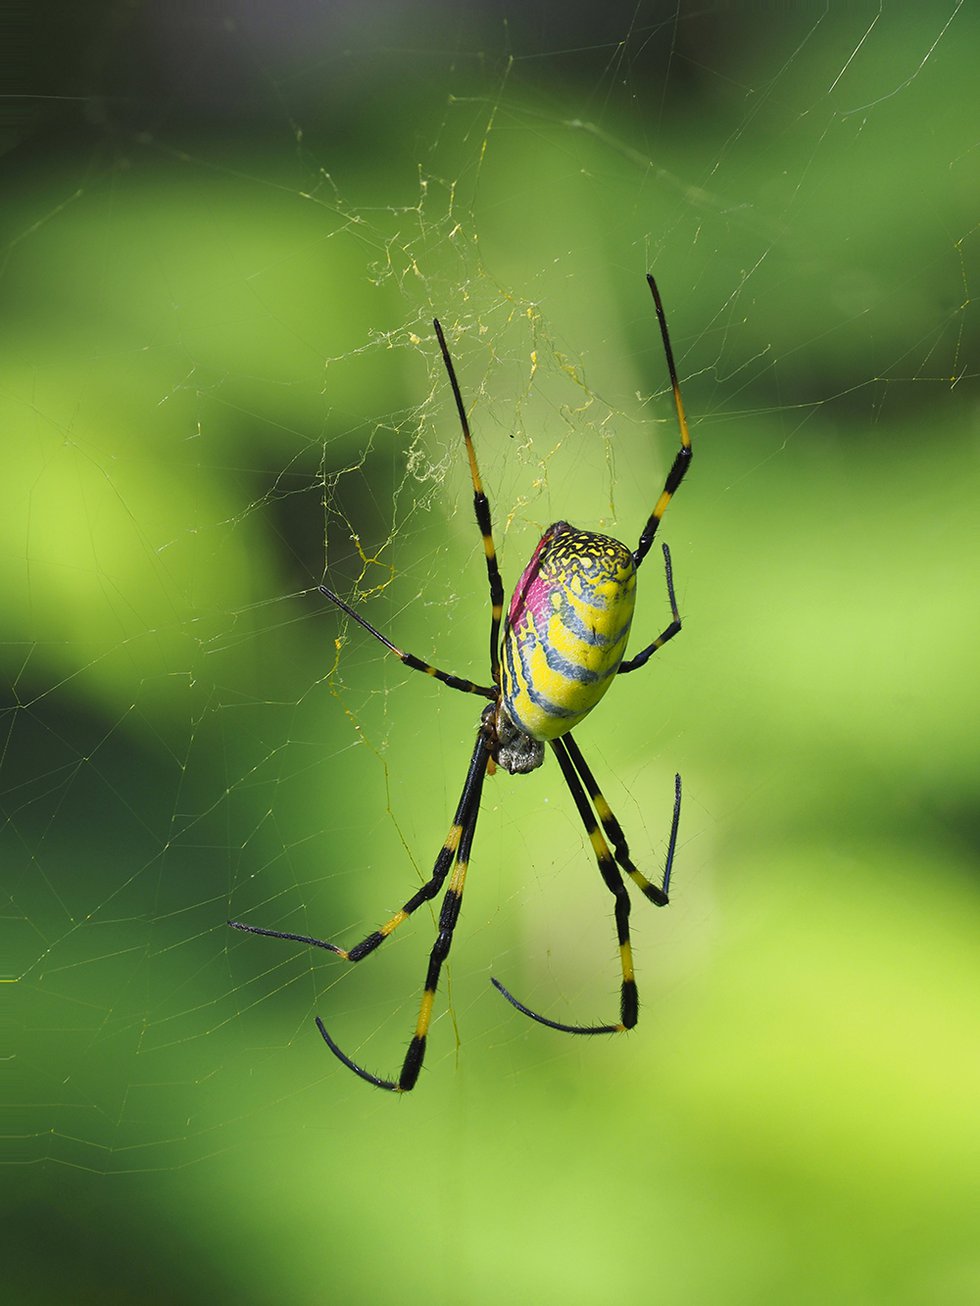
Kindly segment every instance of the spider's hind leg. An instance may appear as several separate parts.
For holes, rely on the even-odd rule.
[[[229,926],[238,930],[263,936],[302,943],[327,950],[352,963],[359,962],[375,950],[422,905],[437,896],[442,887],[462,841],[466,817],[472,803],[474,790],[482,789],[482,774],[486,769],[489,759],[487,748],[486,722],[492,711],[489,707],[483,711],[480,728],[464,786],[452,825],[436,859],[431,876],[403,905],[392,917],[350,949],[344,949],[333,943],[310,936],[254,926],[238,921],[227,921]]]
[[[365,1070],[344,1053],[334,1041],[319,1018],[315,1021],[324,1041],[341,1062],[366,1082],[388,1091],[407,1092],[414,1087],[422,1067],[434,1002],[442,967],[449,954],[462,902],[462,897],[489,757],[482,726],[453,826],[440,854],[441,859],[449,850],[455,858],[455,865],[441,906],[437,936],[430,953],[424,988],[415,1029],[397,1080],[382,1079]]]
[[[629,876],[646,898],[657,906],[666,906],[669,900],[668,893],[678,834],[681,804],[681,779],[679,774],[675,776],[673,813],[664,868],[659,885],[646,877],[632,862],[624,832],[598,785],[577,744],[569,732],[563,740],[573,764],[585,788],[606,835],[612,844],[616,862]],[[592,836],[586,821],[586,830]]]
[[[630,903],[619,867],[625,871],[650,901],[659,906],[667,905],[669,884],[678,832],[681,800],[680,776],[675,776],[675,798],[668,850],[661,885],[656,885],[640,872],[632,862],[625,836],[572,737],[571,733],[550,742],[593,847],[602,880],[615,898],[615,914],[622,972],[620,1020],[617,1024],[581,1026],[562,1023],[543,1016],[520,1002],[494,977],[492,984],[518,1010],[539,1023],[562,1032],[587,1035],[617,1033],[634,1027],[638,1019],[638,996],[633,967],[629,925]],[[596,819],[596,814],[615,850],[611,852]]]

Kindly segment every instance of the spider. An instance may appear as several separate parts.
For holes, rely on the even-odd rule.
[[[435,898],[450,877],[440,908],[437,937],[430,953],[418,1020],[397,1079],[383,1079],[360,1066],[337,1045],[318,1016],[315,1021],[324,1042],[345,1066],[371,1085],[400,1094],[414,1089],[422,1067],[440,972],[449,954],[460,909],[484,781],[498,766],[513,774],[525,774],[543,765],[546,743],[553,752],[592,845],[601,878],[613,897],[622,975],[619,1021],[598,1025],[568,1025],[539,1014],[515,998],[496,977],[490,982],[518,1011],[550,1029],[577,1035],[615,1034],[637,1025],[638,997],[632,961],[629,925],[630,904],[622,871],[656,907],[666,906],[680,818],[681,780],[675,775],[673,814],[664,868],[659,886],[641,873],[632,861],[625,836],[571,733],[605,694],[616,675],[636,671],[681,630],[668,546],[662,545],[671,622],[661,634],[632,658],[624,658],[635,602],[636,573],[650,549],[667,506],[691,464],[692,450],[664,310],[655,280],[648,273],[676,408],[681,445],[634,551],[612,538],[558,521],[547,527],[517,584],[501,631],[504,595],[492,533],[491,516],[452,359],[439,320],[432,322],[458,410],[473,488],[475,517],[483,539],[491,606],[489,648],[492,685],[484,686],[444,671],[399,648],[327,586],[318,587],[325,597],[405,664],[459,691],[487,699],[453,822],[428,879],[391,918],[349,950],[317,938],[229,921],[236,930],[323,948],[355,964],[372,953],[423,904]]]

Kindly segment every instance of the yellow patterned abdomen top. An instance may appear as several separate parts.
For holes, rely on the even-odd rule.
[[[504,630],[502,649],[502,705],[518,728],[535,740],[552,740],[572,729],[594,708],[609,687],[624,656],[635,604],[636,569],[631,551],[611,537],[576,529],[565,522],[556,522],[546,530],[514,592]]]

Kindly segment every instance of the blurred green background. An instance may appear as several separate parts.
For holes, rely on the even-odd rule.
[[[17,29],[3,138],[0,397],[4,613],[3,916],[5,1286],[17,1302],[601,1301],[958,1303],[978,1300],[977,405],[976,11],[954,1],[911,8],[641,4],[52,6]],[[513,585],[542,527],[558,516],[635,541],[677,440],[646,270],[659,277],[694,435],[696,462],[665,521],[686,629],[646,670],[619,684],[577,736],[649,872],[663,859],[675,768],[686,799],[669,911],[633,910],[642,1022],[627,1039],[575,1041],[526,1022],[489,988],[491,973],[557,1020],[609,1020],[617,1005],[611,908],[556,768],[488,781],[466,900],[418,1091],[399,1099],[369,1089],[329,1056],[312,1023],[318,1013],[350,1054],[384,1076],[396,1071],[413,1024],[434,922],[424,911],[365,966],[226,930],[227,917],[354,943],[426,878],[460,789],[480,706],[409,673],[317,596],[323,578],[401,644],[459,673],[485,677],[486,583],[456,419],[430,323],[437,312],[450,338],[492,503],[505,583]],[[662,579],[655,561],[642,574],[635,646],[666,624]]]

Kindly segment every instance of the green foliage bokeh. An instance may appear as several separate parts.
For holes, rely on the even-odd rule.
[[[13,1020],[3,1187],[14,1251],[3,1273],[17,1301],[352,1301],[965,1302],[978,1295],[977,672],[976,212],[970,157],[976,15],[954,4],[909,16],[799,13],[771,25],[750,5],[706,17],[649,4],[599,16],[571,13],[568,33],[465,9],[325,15],[301,37],[251,16],[160,18],[107,6],[73,65],[69,14],[49,58],[77,107],[43,116],[9,154],[0,276],[7,345],[0,368],[4,647],[4,968]],[[350,1053],[381,1073],[394,1071],[413,1023],[433,921],[424,911],[364,967],[226,931],[227,917],[354,942],[427,876],[461,785],[479,706],[412,675],[316,597],[323,577],[403,646],[465,675],[485,676],[486,583],[454,413],[429,324],[437,312],[448,328],[492,501],[505,581],[514,582],[542,525],[559,516],[633,540],[657,493],[677,435],[645,275],[661,281],[696,444],[695,466],[666,519],[686,629],[667,651],[613,692],[578,736],[644,867],[662,859],[675,768],[684,774],[685,808],[670,910],[633,910],[643,1018],[629,1039],[574,1041],[525,1023],[489,989],[491,972],[557,1019],[610,1019],[617,969],[610,907],[556,769],[488,782],[464,911],[419,1090],[403,1100],[370,1091],[330,1058],[311,1021],[319,1013]],[[666,624],[655,558],[642,571],[637,644]]]

